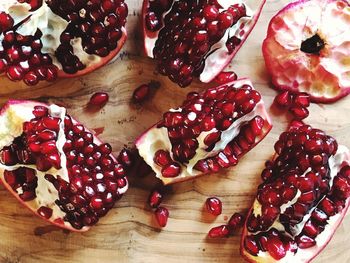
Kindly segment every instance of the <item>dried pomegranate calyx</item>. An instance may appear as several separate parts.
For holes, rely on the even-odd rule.
[[[334,138],[330,137],[320,130],[311,128],[309,125],[302,125],[292,126],[288,132],[282,133],[275,145],[276,154],[272,161],[266,163],[266,167],[263,172],[272,174],[261,184],[258,188],[257,196],[248,215],[242,237],[241,246],[242,255],[252,262],[308,262],[318,254],[330,240],[345,214],[350,203],[350,150],[344,146],[338,145]]]
[[[165,113],[161,121],[138,138],[136,144],[140,155],[155,172],[157,177],[166,184],[188,179],[234,165],[238,162],[239,157],[254,147],[271,129],[271,122],[266,112],[260,94],[253,87],[251,82],[247,79],[243,79],[227,83],[223,85],[209,89],[201,94],[190,92],[182,106],[176,109],[172,109]]]
[[[103,143],[82,125],[68,115],[65,108],[54,105],[49,105],[32,101],[9,101],[2,109],[0,115],[0,124],[7,128],[0,130],[0,178],[8,190],[21,202],[36,214],[56,225],[75,231],[86,231],[111,209],[114,204],[126,191],[128,187],[128,182],[125,176],[123,167],[111,154],[112,150],[110,145]]]

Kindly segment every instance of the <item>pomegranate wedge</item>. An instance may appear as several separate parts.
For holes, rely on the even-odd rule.
[[[189,93],[182,106],[176,109],[172,109],[165,113],[162,120],[139,137],[135,143],[141,156],[154,171],[164,184],[168,184],[188,179],[211,172],[216,172],[221,168],[226,168],[237,164],[239,158],[251,149],[264,138],[271,128],[271,122],[265,110],[263,102],[259,93],[253,89],[252,83],[247,79],[240,79],[208,90],[201,94],[194,92]]]
[[[183,87],[187,86],[192,82],[193,78],[198,77],[200,81],[208,83],[216,77],[226,66],[230,62],[241,46],[255,25],[264,4],[266,0],[247,0],[243,1],[239,0],[213,0],[197,1],[175,0],[144,0],[143,5],[143,26],[145,51],[148,56],[157,60],[159,73],[167,76],[173,81]]]
[[[14,81],[22,80],[28,85],[36,85],[40,80],[53,81],[58,77],[73,77],[86,74],[104,65],[116,56],[126,40],[126,32],[125,25],[128,12],[127,6],[123,0],[93,1],[45,0],[7,0],[0,3],[0,73],[6,73],[7,77]]]
[[[308,262],[318,255],[328,243],[345,215],[349,205],[350,189],[350,151],[344,146],[339,146],[334,138],[327,135],[322,131],[300,123],[296,126],[292,126],[288,132],[283,132],[275,145],[276,154],[272,161],[266,163],[266,168],[262,171],[262,176],[265,181],[258,187],[257,197],[247,218],[241,241],[241,254],[250,262]]]
[[[103,143],[82,125],[68,115],[65,108],[54,105],[49,105],[32,101],[9,101],[2,109],[0,113],[0,164],[0,178],[7,189],[21,202],[36,214],[50,222],[60,227],[75,231],[86,231],[111,209],[116,201],[125,193],[128,187],[128,182],[125,176],[123,167],[111,154],[112,150],[109,144]]]
[[[274,86],[279,89],[292,91],[296,93],[301,92],[306,92],[310,94],[311,98],[314,102],[330,103],[335,101],[350,93],[350,69],[349,65],[350,53],[349,43],[350,39],[350,31],[346,29],[350,27],[350,8],[349,1],[337,0],[326,0],[322,1],[314,0],[308,1],[303,0],[291,3],[281,10],[272,19],[268,28],[267,36],[263,44],[263,53],[267,69],[271,75]]]

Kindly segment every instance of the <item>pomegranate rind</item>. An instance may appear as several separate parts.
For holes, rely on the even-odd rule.
[[[112,50],[108,56],[101,58],[100,62],[97,63],[85,68],[85,69],[79,71],[75,74],[68,74],[62,70],[58,70],[58,77],[61,78],[73,78],[83,76],[88,74],[100,68],[109,63],[113,63],[120,51],[123,47],[127,39],[127,32],[125,28],[123,26],[122,31],[122,36],[118,41],[118,46],[113,51]]]
[[[184,171],[183,171],[176,177],[170,178],[162,176],[160,167],[154,163],[153,158],[155,152],[161,148],[154,149],[154,145],[150,145],[154,142],[149,140],[148,136],[155,130],[156,132],[158,129],[157,127],[159,123],[157,123],[151,127],[147,130],[140,136],[136,139],[135,144],[141,156],[145,161],[153,170],[156,174],[156,177],[162,181],[164,185],[168,185],[193,179],[208,173],[204,173],[200,171],[194,170],[190,173],[186,170],[187,168],[181,164],[180,164]],[[272,128],[272,122],[265,108],[262,99],[256,106],[259,110],[254,116],[258,115],[264,119],[264,125],[261,134],[256,136],[255,142],[251,145],[249,149],[242,152],[244,153],[238,157],[241,158],[245,154],[254,148],[258,143],[262,141]],[[219,87],[229,85],[227,86],[234,85],[238,89],[244,85],[253,86],[250,80],[246,78],[242,78],[235,81],[229,82],[225,84],[218,86]],[[159,137],[151,139],[154,140],[163,140]],[[233,140],[234,138],[230,139]]]
[[[254,0],[246,0],[241,2],[249,7],[252,11],[252,15],[249,17],[241,18],[242,21],[240,21],[236,24],[238,28],[236,34],[241,40],[240,44],[235,47],[234,51],[230,55],[226,48],[219,50],[220,53],[215,55],[210,64],[207,63],[208,58],[206,59],[206,63],[204,71],[201,74],[199,78],[201,82],[208,83],[212,81],[232,60],[240,49],[254,28],[259,18],[263,8],[267,0],[259,0],[258,3]],[[153,50],[156,41],[158,37],[158,34],[161,29],[155,32],[152,32],[146,29],[145,21],[146,15],[150,0],[144,0],[142,10],[142,30],[144,42],[144,52],[147,57],[153,58]],[[231,0],[232,4],[236,4],[242,1],[235,1]],[[206,68],[209,68],[208,72],[204,72]],[[239,27],[243,25],[243,29]],[[249,24],[248,26],[245,24]]]
[[[0,122],[3,122],[5,117],[10,117],[10,122],[15,122],[22,126],[23,122],[27,121],[34,117],[32,111],[35,106],[43,106],[48,107],[49,105],[40,102],[24,100],[10,100],[1,108],[0,113]],[[76,229],[68,222],[59,217],[53,218],[48,219],[42,216],[37,212],[41,205],[34,201],[25,202],[20,198],[18,193],[12,189],[12,187],[8,184],[4,178],[5,167],[2,164],[0,167],[0,181],[5,187],[20,203],[26,207],[33,213],[37,216],[49,223],[61,228],[66,229],[73,232],[84,232],[88,231],[92,227],[88,226],[84,226],[80,229]],[[124,194],[128,188],[128,182],[125,177],[126,182],[126,186],[122,189],[118,189],[120,194]],[[94,135],[94,142],[98,145],[103,143]],[[13,139],[18,136],[23,132],[21,131],[16,131],[12,138]],[[1,148],[9,144],[13,141],[10,138],[5,145],[1,143]],[[72,118],[72,121],[74,124],[79,123],[78,121]],[[114,160],[117,159],[110,153],[110,157]],[[93,132],[86,128],[84,130],[93,134]],[[0,133],[1,140],[3,138],[4,133]]]
[[[286,257],[279,260],[274,259],[268,252],[263,252],[263,255],[258,255],[262,252],[255,256],[249,253],[245,248],[244,243],[245,237],[249,235],[250,232],[248,231],[247,227],[249,216],[254,212],[255,204],[260,202],[256,199],[254,200],[252,205],[246,217],[242,233],[241,235],[240,252],[242,256],[246,261],[254,263],[284,262],[311,262],[328,244],[331,240],[346,215],[350,205],[350,198],[347,198],[345,205],[341,212],[332,216],[327,219],[328,224],[324,227],[326,228],[315,238],[321,240],[321,244],[317,243],[312,247],[304,249],[299,248],[295,254],[287,253]],[[343,149],[343,161],[340,163],[338,173],[341,168],[347,165],[350,165],[350,152],[348,148],[339,144],[338,149]],[[294,121],[289,125],[289,130],[297,129],[305,124],[300,121]],[[294,256],[299,254],[307,254],[306,259],[305,257],[299,258]],[[278,154],[275,154],[272,159],[276,159]],[[331,225],[329,222],[333,220]]]
[[[262,46],[262,50],[266,67],[271,76],[272,83],[276,89],[284,90],[288,90],[295,93],[302,92],[306,92],[310,94],[312,102],[331,103],[336,101],[350,93],[350,70],[349,63],[350,55],[348,44],[350,37],[350,33],[343,28],[349,28],[350,22],[350,7],[348,2],[344,0],[327,0],[320,3],[314,0],[310,1],[302,0],[287,5],[272,18],[269,24],[267,34]],[[324,40],[325,44],[324,48],[317,54],[307,54],[300,50],[302,42],[317,33]]]

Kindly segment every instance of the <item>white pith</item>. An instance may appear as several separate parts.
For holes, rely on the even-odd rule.
[[[257,1],[248,0],[246,1],[238,0],[234,1],[222,0],[216,1],[224,8],[219,10],[220,12],[227,9],[230,6],[234,4],[242,3],[246,6],[247,16],[240,19],[237,23],[227,30],[225,34],[217,43],[213,45],[208,53],[210,55],[206,57],[204,69],[199,78],[201,81],[206,83],[209,82],[219,74],[222,70],[229,62],[232,58],[228,52],[226,46],[226,42],[229,37],[235,36],[243,41],[247,36],[254,23],[257,18],[257,13],[261,7],[261,3],[257,3]],[[158,37],[158,34],[161,29],[157,32],[147,32],[144,40],[145,46],[146,55],[153,58],[153,50]],[[168,12],[163,15],[162,20],[163,20]],[[175,0],[174,2],[179,1]]]
[[[6,105],[0,115],[0,148],[11,145],[14,139],[23,133],[23,123],[29,121],[35,117],[32,112],[35,105],[42,105],[48,107],[50,115],[61,119],[56,145],[60,154],[61,166],[62,168],[58,170],[52,167],[49,171],[43,172],[38,171],[35,165],[25,165],[19,164],[12,166],[7,166],[0,164],[0,176],[3,182],[6,183],[4,179],[4,170],[16,170],[17,168],[24,167],[35,169],[38,180],[38,185],[36,189],[36,198],[29,202],[25,202],[28,207],[35,212],[42,206],[50,207],[53,211],[50,221],[64,218],[65,214],[55,203],[55,200],[59,199],[58,192],[52,183],[51,183],[44,178],[45,174],[51,174],[56,178],[58,176],[69,183],[69,179],[67,167],[67,159],[63,149],[66,139],[64,129],[64,120],[66,113],[66,109],[55,105],[47,105],[29,101],[15,101],[15,103],[11,102]],[[124,194],[128,188],[128,181],[125,187],[121,188],[118,188],[118,194]],[[94,135],[93,141],[96,145],[100,145],[101,143]],[[24,191],[20,188],[13,191],[18,194],[20,194]],[[71,228],[70,222],[64,221],[65,226]],[[73,123],[78,123],[73,119],[72,119]],[[88,228],[83,226],[83,230]]]
[[[60,37],[63,31],[67,28],[68,22],[59,16],[53,13],[44,0],[40,8],[32,12],[29,11],[31,7],[26,3],[20,3],[14,0],[12,0],[5,3],[0,3],[0,10],[10,14],[15,21],[15,25],[30,16],[32,17],[16,30],[17,32],[25,36],[28,35],[34,35],[38,28],[41,30],[42,34],[41,40],[43,45],[42,49],[42,53],[48,53],[52,59],[54,64],[60,69],[62,69],[62,65],[58,61],[55,55],[55,52],[60,44]],[[89,54],[85,52],[81,42],[74,39],[71,42],[73,49],[76,53],[74,53],[84,65],[92,66],[99,63],[101,61],[101,57]]]
[[[264,42],[264,57],[275,85],[282,88],[287,88],[309,93],[315,98],[326,99],[331,99],[341,95],[343,91],[350,88],[350,31],[345,29],[350,26],[350,7],[344,1],[328,0],[318,1],[312,0],[293,4],[282,11],[272,20],[267,37]],[[320,51],[320,55],[307,54],[300,50],[303,41],[315,35],[318,34],[326,43],[325,47]]]
[[[180,180],[183,178],[188,178],[200,175],[202,172],[193,168],[198,161],[210,157],[217,155],[221,151],[238,135],[241,126],[242,126],[254,118],[254,117],[259,115],[266,120],[264,121],[269,123],[262,99],[251,112],[234,121],[228,129],[222,132],[221,140],[215,144],[215,146],[212,151],[208,152],[205,150],[208,146],[204,144],[204,140],[207,135],[218,130],[214,129],[208,132],[203,132],[196,138],[199,145],[196,151],[196,155],[186,164],[179,163],[181,167],[181,173],[176,178],[176,180]],[[164,127],[161,128],[153,127],[144,134],[136,143],[140,155],[145,161],[155,172],[157,177],[161,179],[166,184],[173,182],[175,178],[167,178],[162,176],[161,171],[161,167],[154,163],[154,156],[157,151],[162,149],[169,152],[173,160],[172,146],[168,136],[168,130]],[[232,89],[238,89],[246,84],[253,87],[252,83],[248,79],[244,79],[234,82]],[[169,110],[174,111],[181,112],[181,109]],[[233,116],[238,115],[234,111]],[[257,137],[256,140],[260,140]]]
[[[340,213],[330,217],[327,221],[325,228],[315,239],[316,245],[312,247],[305,249],[298,248],[297,252],[292,254],[291,250],[287,252],[286,256],[279,260],[278,261],[271,257],[268,252],[259,251],[258,255],[254,256],[245,251],[243,252],[245,256],[249,257],[253,262],[268,263],[272,262],[291,263],[299,263],[308,262],[318,254],[327,244],[334,233],[334,232],[341,222],[346,213],[346,211],[349,205],[350,200],[349,197],[346,201],[345,207]],[[331,171],[330,174],[330,186],[332,186],[334,179],[345,164],[350,165],[350,153],[347,147],[339,145],[337,153],[334,156],[330,157],[328,163]],[[274,228],[293,239],[300,234],[304,226],[317,206],[323,199],[323,197],[304,217],[302,222],[295,226],[294,227],[293,235],[286,232],[284,227],[277,219],[269,229]],[[257,215],[261,213],[261,205],[257,199],[254,202],[252,213]],[[253,234],[247,231],[246,235]],[[254,234],[260,233],[259,232],[253,233]]]

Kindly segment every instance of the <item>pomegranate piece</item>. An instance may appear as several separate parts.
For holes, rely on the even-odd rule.
[[[5,73],[10,80],[17,81],[23,80],[28,85],[35,85],[41,81],[53,81],[59,77],[71,77],[84,75],[104,65],[116,56],[126,40],[126,31],[125,26],[128,9],[124,0],[110,0],[101,2],[89,1],[48,0],[40,1],[20,0],[16,1],[1,1],[0,6],[0,35],[2,40],[0,44],[0,73]]]
[[[102,92],[95,92],[91,97],[89,101],[89,106],[96,107],[96,108],[100,108],[104,107],[107,103],[109,99],[109,97],[108,93]]]
[[[251,82],[245,78],[206,90],[201,94],[190,92],[181,107],[165,112],[161,121],[149,129],[137,139],[135,143],[140,155],[153,170],[158,178],[162,180],[164,184],[168,184],[192,178],[204,174],[217,171],[237,164],[239,158],[251,149],[264,138],[271,128],[271,123],[260,95],[253,87]]]
[[[225,67],[232,59],[239,49],[255,25],[264,4],[265,0],[256,1],[250,0],[242,1],[229,1],[225,0],[207,1],[161,0],[144,0],[142,22],[143,20],[144,46],[147,56],[157,59],[157,66],[160,73],[167,76],[174,82],[183,87],[190,85],[194,78],[198,78],[203,82],[207,83],[214,79]]]
[[[162,207],[158,207],[155,212],[155,216],[158,223],[160,227],[164,227],[168,224],[167,223],[169,216],[169,212],[167,208]]]
[[[312,259],[326,246],[345,215],[350,202],[350,151],[344,146],[338,145],[333,137],[326,135],[323,131],[295,121],[287,132],[282,133],[275,145],[276,154],[271,162],[267,163],[263,173],[268,170],[269,175],[266,179],[258,188],[257,196],[246,220],[241,242],[241,254],[250,262],[308,262]]]
[[[208,212],[216,216],[220,215],[222,212],[222,203],[220,199],[216,197],[211,197],[206,200],[205,205]]]
[[[110,210],[118,199],[125,193],[128,187],[128,182],[125,176],[124,166],[115,159],[111,153],[112,149],[110,145],[102,142],[87,129],[67,114],[66,109],[55,105],[48,105],[33,101],[9,101],[1,110],[0,126],[5,128],[1,130],[0,153],[0,179],[7,189],[21,202],[37,215],[60,227],[75,231],[86,231]]]
[[[350,50],[343,47],[350,39],[350,34],[344,33],[344,29],[350,26],[350,18],[349,5],[346,1],[338,0],[326,0],[320,5],[318,1],[298,1],[289,4],[277,13],[270,22],[267,34],[263,44],[263,54],[267,69],[271,75],[272,81],[275,87],[282,90],[287,90],[295,92],[304,92],[308,93],[314,102],[330,103],[339,99],[347,95],[350,91],[350,86],[349,84],[350,76],[348,68],[344,69],[344,59],[350,58]],[[329,25],[335,25],[330,30]],[[301,111],[298,115],[304,115]]]

